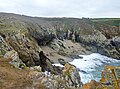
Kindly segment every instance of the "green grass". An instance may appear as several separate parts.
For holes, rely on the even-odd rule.
[[[97,18],[93,19],[90,19],[94,22],[97,22],[107,24],[113,26],[118,26],[116,27],[120,26],[120,18]]]
[[[13,20],[15,21],[9,20],[0,20],[0,33],[5,33],[3,34],[9,33],[13,33],[11,34],[18,33],[19,31],[23,32],[26,31],[27,28],[19,21]]]

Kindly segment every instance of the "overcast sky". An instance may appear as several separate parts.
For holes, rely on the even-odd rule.
[[[117,17],[115,18],[120,17],[120,0],[0,0],[0,12],[7,12],[11,13],[22,14],[31,16],[48,17],[80,17],[78,18],[85,17]]]

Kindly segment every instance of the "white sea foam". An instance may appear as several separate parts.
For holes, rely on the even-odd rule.
[[[53,65],[57,66],[64,67],[64,66],[58,63],[54,64],[51,65],[55,66]]]
[[[119,62],[118,60],[114,59],[101,55],[97,53],[93,53],[89,55],[78,55],[84,58],[82,59],[75,59],[71,62],[70,63],[76,66],[76,67],[81,69],[82,70],[90,71],[94,71],[95,67],[105,64],[108,64],[112,62],[112,63]]]
[[[93,53],[89,55],[79,55],[79,56],[84,58],[80,59],[75,59],[71,62],[69,63],[75,65],[80,71],[81,69],[80,76],[83,83],[86,83],[93,79],[99,81],[99,80],[101,76],[101,71],[104,67],[105,65],[109,64],[110,65],[114,65],[112,64],[116,65],[120,65],[120,61],[119,61],[115,59],[110,58],[99,54],[97,53]],[[59,64],[55,64],[53,65],[62,66]],[[83,71],[85,72],[82,72]]]

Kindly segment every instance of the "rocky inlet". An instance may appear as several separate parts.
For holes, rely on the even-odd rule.
[[[117,60],[120,60],[120,33],[119,26],[117,25],[107,23],[103,24],[98,20],[86,18],[79,19],[75,18],[52,18],[32,17],[7,13],[0,13],[0,69],[1,67],[0,74],[0,85],[1,89],[57,89],[81,89],[83,85],[83,87],[83,89],[95,89],[95,87],[97,87],[101,89],[103,89],[103,87],[100,83],[93,80],[89,83],[91,84],[84,85],[83,84],[79,75],[77,68],[73,65],[67,62],[72,62],[74,58],[79,58],[80,53],[82,55],[94,53],[98,53],[105,56],[113,58]],[[59,67],[54,65],[53,64],[61,62],[60,60],[65,60],[65,63],[62,62],[63,66]],[[88,87],[90,86],[93,88]]]

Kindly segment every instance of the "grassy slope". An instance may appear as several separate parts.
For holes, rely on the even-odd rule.
[[[9,61],[11,60],[7,59],[0,57],[0,89],[24,89],[26,85],[27,86],[31,86],[32,82],[30,79],[27,79],[27,75],[29,72],[29,70],[23,70],[17,69],[12,67],[9,63]]]

